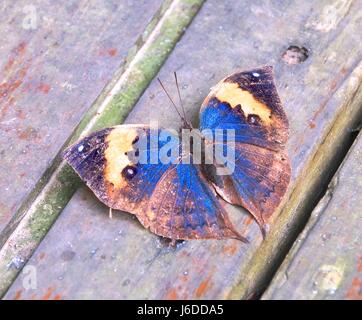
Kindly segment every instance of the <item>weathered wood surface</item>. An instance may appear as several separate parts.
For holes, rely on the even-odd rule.
[[[82,117],[127,57],[130,49],[134,47],[139,36],[144,30],[161,5],[162,0],[148,1],[90,1],[73,1],[66,3],[43,0],[35,1],[7,1],[1,1],[0,8],[1,15],[0,80],[0,185],[2,191],[0,195],[0,233],[9,222],[24,201]]]
[[[321,200],[313,212],[310,220],[283,263],[270,286],[262,298],[266,299],[362,299],[362,214],[362,133],[357,140],[340,168],[334,177],[325,196]]]
[[[122,123],[160,68],[202,5],[203,0],[165,0],[160,9],[138,39],[135,47],[131,49],[126,62],[116,73],[111,81],[105,88],[87,112],[69,139],[69,143],[93,131],[103,127]],[[50,167],[24,202],[14,217],[4,230],[0,238],[0,297],[4,294],[24,264],[28,259],[79,186],[80,180],[71,168],[57,156]]]
[[[200,104],[211,86],[236,68],[247,69],[267,64],[275,65],[277,85],[290,121],[291,137],[288,146],[293,170],[292,182],[281,213],[272,226],[268,237],[263,243],[257,226],[244,211],[230,207],[235,224],[252,243],[248,246],[234,240],[220,241],[188,241],[174,249],[164,246],[158,237],[145,230],[129,215],[120,212],[111,220],[107,219],[108,210],[84,187],[77,192],[40,245],[27,265],[34,266],[37,273],[37,289],[25,291],[23,284],[25,274],[21,273],[6,295],[7,299],[22,298],[248,298],[256,293],[287,242],[315,197],[323,177],[330,170],[331,162],[343,147],[343,143],[360,114],[362,69],[361,65],[362,49],[359,32],[361,25],[361,4],[357,1],[321,1],[317,3],[290,1],[276,3],[248,1],[221,2],[213,0],[206,3],[160,72],[160,76],[170,88],[173,70],[178,71],[187,112],[196,123]],[[162,126],[175,126],[178,120],[164,94],[154,80],[129,117],[128,122],[147,122],[150,118],[158,119]],[[281,57],[290,44],[309,48],[309,56],[302,64],[288,65]]]

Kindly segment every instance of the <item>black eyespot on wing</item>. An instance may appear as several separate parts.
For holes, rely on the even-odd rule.
[[[134,166],[129,165],[127,166],[123,169],[121,173],[123,177],[127,179],[127,180],[131,180],[137,173],[137,168]]]
[[[261,121],[260,117],[257,115],[253,114],[249,114],[247,118],[247,122],[252,125],[260,126],[262,124]]]
[[[139,140],[139,136],[136,136],[132,142],[132,144],[136,144]]]

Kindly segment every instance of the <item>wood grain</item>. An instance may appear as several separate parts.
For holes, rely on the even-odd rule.
[[[321,200],[313,212],[309,222],[286,258],[268,289],[262,299],[355,299],[362,300],[362,254],[361,241],[362,219],[361,215],[362,209],[362,136],[360,133],[344,162],[334,177],[325,196]]]
[[[127,115],[155,75],[198,11],[203,2],[202,0],[165,0],[160,8],[137,41],[136,46],[131,49],[128,55],[126,64],[121,66],[99,96],[94,102],[66,143],[71,143],[83,136],[93,131],[106,126],[122,123]],[[74,193],[79,185],[79,179],[72,169],[58,155],[43,175],[0,236],[0,295],[4,294],[7,289],[59,215]]]
[[[90,4],[86,1],[71,2],[67,4],[44,0],[30,2],[26,1],[2,1],[0,5],[2,18],[0,28],[2,32],[2,41],[0,52],[0,184],[2,191],[0,195],[0,233],[11,219],[24,200],[30,193],[66,140],[107,83],[111,81],[114,74],[124,62],[139,37],[161,5],[162,0],[133,2],[127,1],[94,1]]]
[[[263,243],[258,227],[244,210],[228,208],[238,228],[252,242],[248,246],[234,240],[220,241],[189,241],[179,245],[174,249],[165,246],[162,240],[141,227],[130,215],[121,212],[109,220],[107,211],[86,188],[81,188],[69,203],[27,265],[35,266],[37,271],[37,290],[24,290],[22,284],[25,274],[21,273],[4,298],[11,299],[19,296],[26,299],[47,297],[78,298],[172,299],[251,298],[261,290],[278,260],[295,236],[295,231],[308,214],[309,207],[316,199],[320,188],[331,169],[360,114],[361,107],[362,49],[360,40],[361,18],[361,2],[347,0],[343,6],[338,5],[339,1],[320,1],[316,3],[295,1],[255,4],[254,0],[227,3],[211,0],[205,4],[161,70],[159,75],[169,89],[172,85],[172,71],[178,71],[183,96],[189,117],[197,124],[198,110],[210,87],[226,75],[238,69],[247,70],[263,65],[274,65],[276,82],[289,119],[291,131],[288,149],[292,165],[292,181],[279,215],[277,213],[269,235]],[[146,123],[151,119],[157,119],[164,127],[174,127],[180,123],[163,92],[154,80],[146,91],[128,118],[128,123]],[[309,56],[302,63],[290,64],[282,58],[289,45],[308,48]]]

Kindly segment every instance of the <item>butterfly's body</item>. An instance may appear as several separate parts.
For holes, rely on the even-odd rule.
[[[156,234],[173,239],[213,239],[234,238],[247,242],[235,229],[229,219],[223,205],[223,201],[243,206],[251,213],[262,228],[281,201],[289,182],[290,168],[287,156],[284,152],[284,147],[288,134],[288,122],[280,103],[272,78],[272,71],[269,66],[252,71],[234,74],[224,79],[213,89],[202,105],[200,112],[200,130],[194,128],[184,119],[178,140],[174,131],[170,132],[171,138],[175,140],[176,149],[165,161],[160,150],[167,149],[167,141],[161,137],[165,131],[144,125],[122,125],[105,129],[86,137],[66,150],[64,157],[102,202],[111,208],[126,211],[136,215],[142,224]],[[234,169],[230,174],[218,174],[218,170],[225,167],[218,159],[216,152],[218,145],[222,145],[223,150],[229,148],[228,136],[224,135],[227,129],[233,129],[236,138],[231,143],[235,156],[232,162]],[[194,137],[188,149],[184,150],[183,132],[189,130]],[[222,139],[217,141],[214,139],[219,129],[222,130]],[[207,152],[213,150],[211,160]],[[199,148],[200,152],[194,152],[194,146]],[[153,153],[156,148],[159,152]]]

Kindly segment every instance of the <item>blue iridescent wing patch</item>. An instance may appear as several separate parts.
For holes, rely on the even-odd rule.
[[[254,217],[264,232],[265,224],[279,205],[286,191],[290,178],[290,166],[288,158],[284,150],[288,135],[288,121],[280,102],[273,79],[272,67],[265,67],[247,72],[236,73],[224,79],[213,88],[201,107],[200,114],[200,129],[222,130],[231,129],[235,131],[235,170],[229,175],[216,175],[213,166],[208,166],[209,177],[220,196],[225,200],[233,204],[240,205],[247,209]]]

